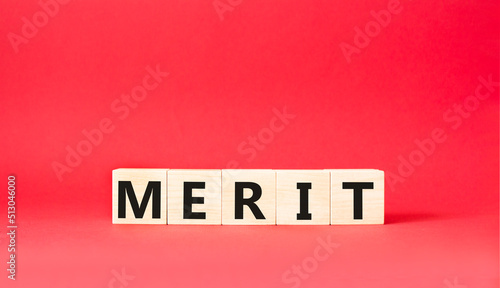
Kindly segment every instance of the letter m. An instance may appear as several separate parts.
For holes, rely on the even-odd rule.
[[[161,218],[160,212],[161,198],[161,181],[149,181],[140,204],[140,206],[131,182],[132,181],[118,181],[118,218],[126,218],[126,197],[128,196],[129,201],[135,217],[136,218],[142,219],[146,210],[146,209],[152,194],[152,218],[157,219]]]

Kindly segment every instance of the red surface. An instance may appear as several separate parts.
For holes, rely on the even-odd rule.
[[[18,249],[17,281],[8,280],[6,269],[0,278],[0,287],[441,287],[499,287],[499,86],[494,87],[488,99],[467,102],[475,110],[460,117],[448,111],[474,93],[482,77],[499,81],[499,1],[442,1],[401,1],[400,11],[348,62],[341,51],[341,42],[354,45],[355,27],[364,28],[373,18],[369,11],[387,9],[389,1],[232,1],[234,7],[220,18],[211,1],[71,1],[63,6],[30,38],[16,46],[11,44],[12,33],[22,36],[23,16],[30,21],[41,8],[37,1],[2,1],[0,12],[2,30],[0,84],[1,172],[4,190],[0,206],[1,223],[0,258],[7,263],[7,175],[17,176]],[[111,170],[120,167],[185,168],[223,168],[236,165],[241,168],[374,168],[386,170],[386,226],[247,227],[243,226],[137,226],[111,225]],[[110,118],[113,130],[75,168],[58,178],[52,166],[55,161],[65,165],[66,147],[76,148],[85,138],[81,131],[95,129],[104,118]],[[128,114],[113,111],[110,105],[143,83],[147,66],[171,73]],[[391,186],[387,174],[398,175],[401,158],[418,157],[416,140],[428,139],[437,127],[447,136],[413,169]],[[251,157],[246,141],[265,132],[274,116],[274,112],[285,108],[296,116]],[[313,262],[318,239],[329,240],[338,245],[325,261]],[[295,266],[305,263],[309,270],[299,284],[283,282]],[[118,279],[122,269],[135,279]]]

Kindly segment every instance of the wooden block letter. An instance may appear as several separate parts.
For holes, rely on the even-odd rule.
[[[330,225],[330,175],[329,171],[321,170],[276,170],[277,188],[277,225],[289,224],[298,225]]]
[[[168,224],[208,224],[221,225],[221,170],[168,170]]]
[[[271,170],[222,170],[222,225],[230,224],[249,225],[274,225],[276,222],[275,216],[276,208],[275,171]]]
[[[112,189],[113,191],[113,224],[167,224],[167,169],[117,169],[113,171]]]
[[[384,172],[380,170],[370,169],[350,169],[348,170],[329,170],[331,174],[331,224],[384,224]]]

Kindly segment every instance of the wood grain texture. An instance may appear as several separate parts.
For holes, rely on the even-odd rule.
[[[112,220],[114,224],[167,224],[167,173],[168,169],[131,169],[123,168],[113,170],[112,174],[113,174],[112,188],[113,194],[112,198],[113,203]],[[143,218],[136,218],[129,201],[128,197],[126,197],[126,218],[118,218],[118,181],[131,181],[137,200],[140,204],[145,193],[149,181],[160,181],[160,196],[160,219],[153,219],[152,210],[152,196],[150,199],[144,214]]]
[[[323,170],[276,170],[277,184],[277,225],[330,225],[330,172]],[[311,218],[310,220],[297,220],[300,210],[300,206],[301,198],[299,189],[297,187],[297,183],[302,183],[311,185],[308,191],[308,212]]]
[[[229,225],[233,224],[238,225],[276,225],[276,220],[275,216],[276,208],[276,202],[275,171],[271,170],[222,170],[222,225]],[[243,206],[243,219],[236,219],[235,210],[235,186],[236,182],[250,182],[258,184],[261,187],[262,193],[261,197],[255,203],[266,219],[257,219],[248,206]],[[244,189],[244,198],[250,198],[253,194],[251,189]]]
[[[221,170],[168,170],[168,224],[205,224],[220,225],[222,222],[221,216],[222,212],[221,205]],[[199,188],[191,189],[192,193],[192,197],[203,197],[203,204],[195,203],[191,204],[191,211],[195,213],[205,213],[205,219],[185,219],[184,214],[184,187],[186,182],[192,182],[203,183],[204,188]]]
[[[219,170],[117,169],[113,171],[112,194],[113,201],[112,222],[116,224],[163,224],[238,225],[305,225],[384,224],[384,171],[372,169],[288,170]],[[158,217],[153,217],[153,192],[147,202],[143,200],[148,184],[156,182],[154,191],[159,191],[159,210]],[[125,209],[123,218],[118,217],[119,182],[122,181],[122,197]],[[131,202],[131,196],[137,199],[137,205],[143,204],[143,209],[136,209],[135,214]],[[188,219],[199,213],[205,213],[201,219]],[[307,209],[301,208],[301,201],[309,203]],[[194,197],[190,202],[184,203],[184,197]],[[193,214],[185,213],[185,207],[190,207]],[[193,194],[185,194],[185,189]],[[127,189],[123,183],[129,183]]]
[[[384,172],[380,170],[370,169],[354,169],[342,170],[327,170],[331,172],[331,225],[350,224],[384,224]],[[350,182],[373,183],[373,189],[363,189],[362,194],[362,219],[354,219],[354,189],[344,188],[344,183]]]

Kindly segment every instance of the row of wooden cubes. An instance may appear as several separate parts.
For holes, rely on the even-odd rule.
[[[210,225],[296,225],[384,224],[384,171],[372,169],[293,170],[198,170],[176,169],[127,169],[113,169],[113,224],[187,224]],[[142,214],[136,215],[138,208],[142,208]],[[149,192],[156,187],[155,194]],[[153,182],[158,185],[147,187]]]

